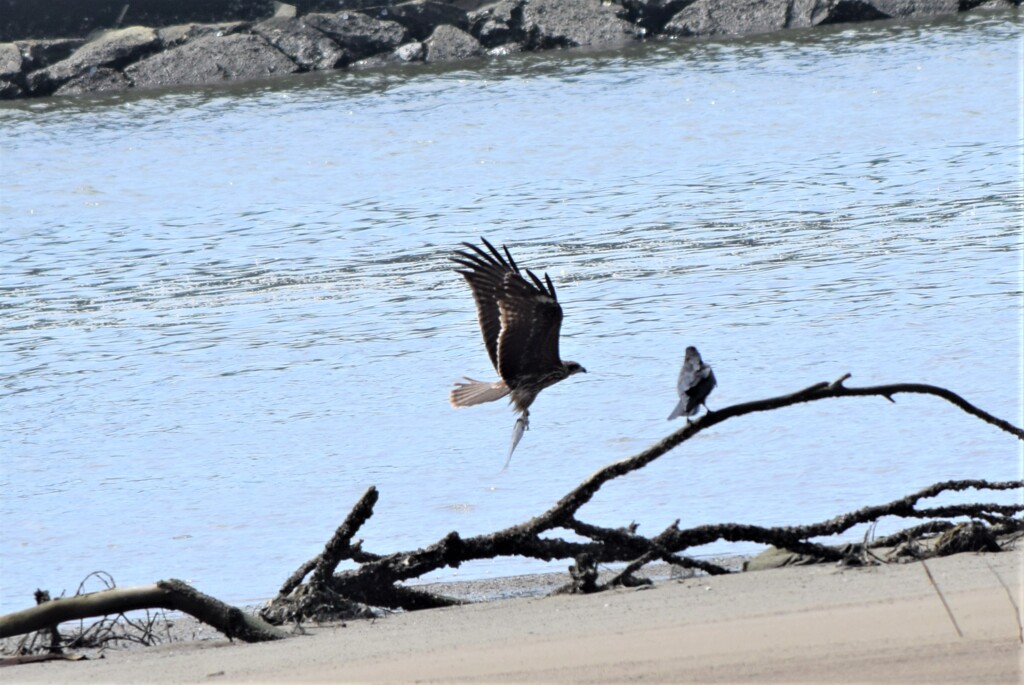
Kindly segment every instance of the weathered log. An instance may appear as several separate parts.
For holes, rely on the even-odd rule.
[[[159,608],[184,612],[213,627],[228,637],[246,642],[257,642],[281,639],[289,635],[257,617],[202,593],[180,580],[171,579],[140,587],[118,588],[49,601],[28,609],[0,616],[0,639],[46,629],[67,621],[98,617],[138,610]]]

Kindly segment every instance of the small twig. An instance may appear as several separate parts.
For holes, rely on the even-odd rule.
[[[852,377],[852,373],[846,373],[834,381],[830,385],[829,383],[828,389],[831,390],[839,386],[843,385],[844,381]]]
[[[639,580],[631,575],[658,556],[653,552],[648,552],[631,562],[607,582],[602,589],[614,587],[621,585],[631,587],[640,584],[650,584],[649,579]]]
[[[875,538],[875,532],[879,521],[876,518],[866,530],[862,543],[859,550],[861,555],[863,564],[867,565],[871,558],[877,562],[884,564],[885,561],[872,552],[870,548],[874,542]]]
[[[947,601],[935,581],[924,559],[921,559],[920,562],[925,571],[929,581],[939,597],[959,637],[963,638],[964,636]]]
[[[88,582],[90,578],[97,578],[105,587],[105,589],[112,589],[116,587],[116,582],[111,574],[105,571],[99,570],[90,573],[81,581],[76,591],[75,596],[83,595],[86,583]]]

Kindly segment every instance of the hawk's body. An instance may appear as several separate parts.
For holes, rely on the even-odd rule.
[[[680,401],[667,419],[671,420],[682,415],[688,417],[696,414],[702,404],[706,407],[705,400],[716,385],[716,380],[711,367],[703,362],[699,353],[695,347],[691,346],[686,348],[684,362],[678,378],[677,385]]]
[[[560,360],[559,337],[562,314],[553,285],[547,274],[541,279],[527,269],[525,279],[506,247],[503,255],[485,239],[481,239],[488,250],[463,242],[468,250],[457,251],[452,260],[464,268],[455,270],[465,278],[473,293],[484,343],[492,363],[500,377],[499,381],[488,383],[467,378],[451,391],[450,400],[454,407],[470,406],[499,399],[507,395],[520,416],[516,423],[509,457],[528,425],[529,407],[541,390],[585,369],[576,362]]]

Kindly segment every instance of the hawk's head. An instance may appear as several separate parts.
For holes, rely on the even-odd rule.
[[[566,361],[562,362],[569,376],[573,375],[577,373],[586,373],[586,369],[576,361]]]

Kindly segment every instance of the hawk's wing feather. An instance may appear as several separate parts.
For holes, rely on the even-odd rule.
[[[530,270],[526,269],[527,274],[533,282],[537,289],[546,294],[550,294],[546,290],[543,282]]]
[[[468,250],[457,251],[451,260],[465,269],[456,269],[470,285],[476,303],[481,332],[490,358],[502,379],[511,385],[523,374],[546,373],[562,364],[559,355],[559,334],[562,316],[550,278],[544,273],[544,282],[529,270],[525,270],[529,281],[523,275],[506,247],[500,252],[486,239],[481,238],[486,250],[470,243],[462,243]]]
[[[498,349],[498,369],[501,376],[508,383],[524,375],[548,373],[562,364],[559,354],[559,336],[562,317],[562,310],[556,299],[542,286],[538,287],[530,283],[518,274],[506,274],[498,301],[502,326]],[[541,283],[534,274],[527,269],[527,273],[535,283]]]
[[[473,252],[457,251],[452,261],[466,268],[455,270],[465,278],[471,289],[476,305],[481,333],[492,365],[500,372],[498,358],[498,341],[502,327],[500,311],[498,305],[498,294],[502,286],[502,281],[506,273],[516,268],[504,260],[500,254],[485,239],[484,243],[490,249],[491,255],[471,243],[462,243]]]
[[[557,323],[549,327],[545,341],[539,348],[545,356],[544,362],[547,367],[557,366],[562,363],[560,358],[559,345],[560,328],[562,317],[562,311],[560,305],[557,305],[557,297],[555,289],[549,276],[545,271],[544,275],[544,285],[531,271],[527,270],[530,276],[543,292],[545,283],[547,293],[558,307],[558,314]]]

